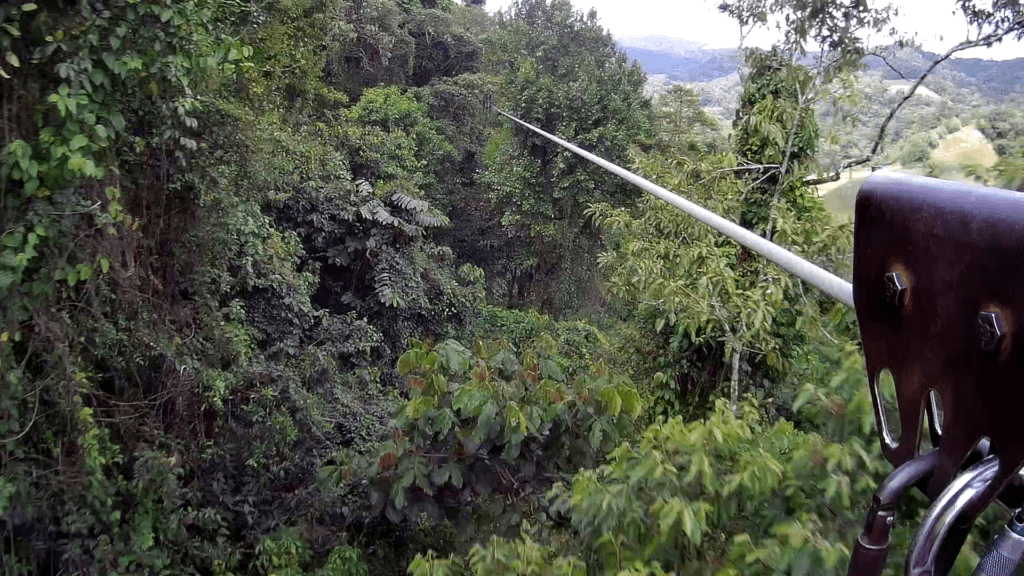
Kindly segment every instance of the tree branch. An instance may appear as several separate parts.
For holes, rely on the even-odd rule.
[[[903,73],[899,70],[893,66],[886,56],[880,53],[876,52],[869,52],[866,56],[874,56],[880,59],[887,67],[898,75],[901,79],[909,81]]]
[[[892,108],[880,126],[870,151],[865,157],[846,162],[836,171],[826,177],[804,180],[805,185],[815,185],[838,181],[842,172],[848,169],[865,164],[874,159],[883,142],[888,126],[898,112],[915,94],[917,90],[934,69],[957,53],[971,48],[991,46],[1005,37],[1024,28],[1024,18],[1019,18],[1005,28],[980,36],[973,40],[965,40],[952,47],[930,65],[907,91],[903,98]]]

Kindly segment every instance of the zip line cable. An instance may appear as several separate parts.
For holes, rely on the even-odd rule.
[[[854,308],[852,284],[766,239],[674,193],[620,167],[502,111],[494,108],[500,114],[548,139],[644,190],[735,241],[741,245],[759,254],[848,307]]]

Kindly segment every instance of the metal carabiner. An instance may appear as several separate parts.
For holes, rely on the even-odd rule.
[[[999,458],[995,455],[989,455],[979,462],[955,478],[932,504],[915,536],[909,553],[906,560],[905,576],[944,576],[949,566],[940,567],[937,572],[936,564],[944,543],[962,512],[985,493],[996,476],[999,469]],[[973,517],[965,526],[956,526],[957,537],[965,537],[973,521]],[[954,553],[952,558],[946,559],[951,564],[963,541],[956,545],[956,551],[942,550]]]
[[[905,463],[890,474],[876,492],[872,499],[872,503],[867,513],[864,527],[853,548],[848,569],[848,576],[881,576],[890,548],[890,531],[895,518],[895,510],[897,502],[904,492],[932,473],[938,462],[938,451],[932,451]]]

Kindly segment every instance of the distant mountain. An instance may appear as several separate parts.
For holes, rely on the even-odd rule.
[[[736,72],[741,62],[736,50],[699,50],[686,55],[659,50],[629,46],[622,46],[629,59],[638,61],[649,75],[662,74],[667,75],[670,80],[676,82],[708,82]]]
[[[615,38],[629,58],[640,63],[649,75],[665,75],[667,82],[709,82],[735,73],[741,63],[741,56],[736,49],[710,49],[699,43],[665,36],[624,36]],[[974,58],[966,59],[954,58],[942,64],[932,75],[936,78],[950,82],[960,89],[973,90],[985,98],[1000,100],[1012,94],[1024,94],[1024,58],[1004,61],[994,61]],[[916,78],[939,55],[919,50],[905,49],[890,57],[890,63],[908,79]],[[864,60],[868,70],[879,72],[886,80],[901,80],[900,75],[891,69],[879,58],[869,57]]]
[[[686,55],[690,53],[704,51],[706,46],[699,42],[692,41],[660,35],[642,36],[631,36],[625,35],[616,37],[616,41],[623,46],[638,47],[656,51],[668,52],[680,55]]]

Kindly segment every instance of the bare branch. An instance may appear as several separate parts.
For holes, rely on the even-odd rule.
[[[814,186],[826,183],[835,182],[839,180],[843,171],[868,163],[873,159],[873,156],[866,156],[864,157],[846,162],[833,172],[826,176],[818,178],[806,179],[804,180],[804,184],[810,186]]]
[[[745,164],[743,165],[716,170],[716,173],[740,171],[755,171],[765,169],[776,169],[781,167],[777,164]]]
[[[934,69],[957,53],[972,48],[991,46],[1009,35],[1020,31],[1024,26],[1024,18],[1019,18],[1004,28],[980,36],[973,40],[965,40],[952,47],[945,53],[933,62],[929,66],[907,91],[903,97],[890,111],[880,126],[870,151],[865,157],[844,163],[840,168],[830,175],[820,178],[804,180],[806,185],[813,185],[838,181],[842,171],[867,163],[874,159],[884,140],[888,126],[898,112],[915,94],[917,90]]]
[[[40,389],[37,388],[32,418],[19,434],[7,439],[0,440],[0,443],[11,443],[23,437],[32,427],[39,415],[38,411],[40,395]]]
[[[866,56],[874,56],[880,59],[887,67],[898,75],[901,79],[909,81],[909,80],[901,71],[894,67],[887,57],[883,54],[876,52],[869,52]]]

